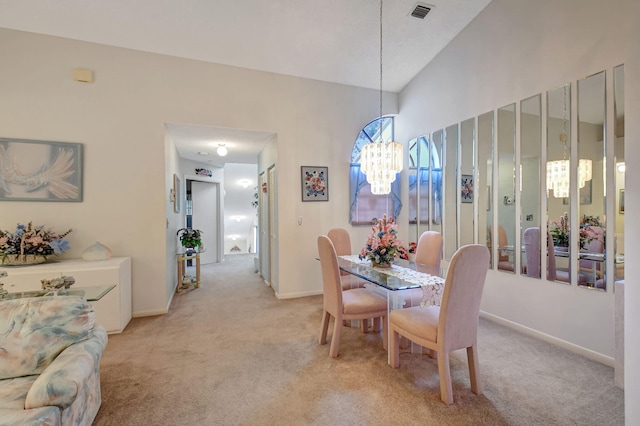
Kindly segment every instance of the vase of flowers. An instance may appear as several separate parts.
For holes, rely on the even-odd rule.
[[[72,229],[60,234],[51,230],[47,230],[44,226],[33,226],[30,221],[26,226],[22,224],[18,224],[14,232],[0,230],[0,264],[13,266],[16,265],[25,265],[43,263],[48,259],[48,256],[61,254],[70,248],[68,241],[63,239],[72,231]]]
[[[566,211],[558,222],[552,222],[549,227],[549,231],[554,241],[554,246],[567,251],[570,243],[570,232],[568,214]],[[592,227],[601,227],[601,223],[598,217],[584,215],[579,226],[579,248],[584,249],[597,236]]]
[[[367,240],[365,247],[363,247],[359,256],[360,259],[369,259],[374,267],[390,268],[395,258],[400,256],[400,254],[404,249],[401,242],[397,237],[397,226],[392,217],[388,219],[385,214],[372,229],[372,231]]]

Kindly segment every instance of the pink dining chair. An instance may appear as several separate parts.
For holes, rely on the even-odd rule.
[[[551,281],[560,281],[570,283],[571,281],[570,271],[566,269],[561,269],[556,267],[556,261],[555,248],[553,242],[553,238],[549,232],[547,232],[547,259],[548,263],[547,268],[547,279]],[[578,279],[578,285],[587,285],[587,277],[583,274],[579,272]]]
[[[383,335],[383,348],[387,350],[387,303],[386,298],[365,288],[359,288],[343,291],[340,278],[337,256],[334,246],[329,237],[320,235],[317,241],[322,273],[323,287],[323,314],[319,340],[319,344],[326,344],[326,340],[330,318],[334,317],[334,325],[329,354],[334,358],[338,356],[343,320],[360,320],[377,319],[382,321]]]
[[[453,403],[453,398],[450,373],[449,352],[466,347],[472,393],[481,394],[477,345],[477,333],[480,303],[489,263],[489,250],[485,245],[464,245],[455,252],[451,260],[446,278],[441,306],[417,307],[395,310],[390,313],[389,322],[391,340],[389,345],[392,368],[398,368],[400,363],[399,350],[400,335],[432,351],[436,351],[440,380],[441,400],[447,404]]]
[[[426,265],[432,267],[435,271],[439,271],[442,257],[443,245],[443,239],[441,233],[434,231],[424,231],[418,240],[415,252],[415,263]],[[414,306],[419,305],[422,298],[422,290],[419,288],[407,290],[406,293],[405,300],[409,306]]]
[[[331,241],[335,248],[337,256],[351,255],[352,253],[350,238],[348,231],[342,228],[334,228],[328,231],[327,236]],[[364,286],[364,281],[356,276],[344,271],[340,270],[341,281],[343,289],[347,290]]]
[[[541,277],[541,256],[540,233],[540,227],[531,227],[524,230],[523,239],[525,250],[526,268],[526,276],[530,277],[539,278]]]

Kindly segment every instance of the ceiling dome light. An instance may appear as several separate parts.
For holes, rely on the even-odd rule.
[[[226,156],[228,152],[228,151],[225,145],[220,143],[216,151],[219,156]]]

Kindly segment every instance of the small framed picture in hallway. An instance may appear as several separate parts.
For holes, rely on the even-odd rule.
[[[301,166],[301,173],[302,197],[302,202],[309,201],[328,201],[329,198],[328,193],[328,167],[310,166]]]

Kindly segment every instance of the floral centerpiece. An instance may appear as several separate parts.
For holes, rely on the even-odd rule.
[[[390,267],[392,262],[396,257],[400,257],[402,253],[406,251],[402,245],[402,243],[397,237],[397,226],[392,217],[388,219],[385,214],[372,229],[372,231],[368,238],[365,246],[360,252],[359,259],[370,259],[374,267]]]
[[[48,256],[53,255],[59,255],[70,248],[68,241],[63,239],[73,230],[71,229],[61,234],[48,230],[43,226],[33,226],[30,221],[28,225],[18,224],[14,233],[0,229],[0,264],[5,265],[18,265],[42,263],[46,261]]]
[[[561,216],[560,221],[553,221],[549,227],[549,231],[554,241],[554,245],[558,247],[569,247],[570,237],[570,233],[568,213],[566,212]],[[579,243],[580,249],[584,249],[587,245],[591,243],[596,236],[596,232],[590,227],[595,226],[601,227],[601,223],[598,217],[584,215],[580,223],[579,230]]]

